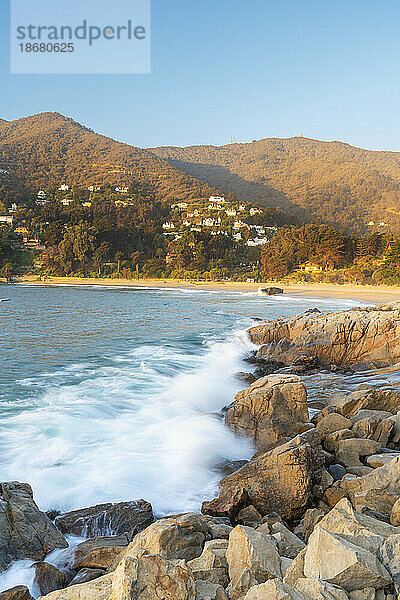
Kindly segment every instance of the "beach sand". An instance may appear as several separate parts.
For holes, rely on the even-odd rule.
[[[292,296],[303,297],[328,298],[345,298],[382,304],[400,299],[400,286],[374,286],[352,285],[322,284],[293,284],[287,285],[274,282],[255,283],[227,282],[191,282],[183,280],[161,279],[143,279],[137,280],[115,279],[102,279],[71,277],[52,277],[40,282],[37,277],[25,277],[19,279],[17,283],[31,284],[45,286],[59,285],[84,286],[117,286],[177,288],[205,290],[242,291],[257,291],[259,287],[266,287],[271,286],[283,288],[285,294]]]

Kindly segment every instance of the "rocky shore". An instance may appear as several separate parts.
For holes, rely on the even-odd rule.
[[[64,514],[42,513],[36,504],[29,484],[16,482],[0,483],[0,572],[5,571],[14,560],[33,559],[35,593],[48,600],[393,600],[400,597],[400,391],[397,387],[361,385],[356,391],[334,394],[311,415],[307,398],[307,390],[301,375],[324,369],[353,373],[359,370],[396,369],[400,358],[400,303],[378,307],[326,314],[314,310],[299,316],[259,324],[249,330],[250,339],[258,346],[254,359],[257,378],[242,375],[249,383],[226,409],[225,422],[237,435],[253,440],[255,451],[253,459],[225,465],[218,498],[203,501],[201,514],[190,513],[155,519],[150,504],[144,500],[100,505]],[[69,547],[65,536],[72,534],[88,538],[67,553],[65,564],[56,566],[45,561],[50,551]],[[31,600],[29,589],[20,586],[0,593],[0,600]]]

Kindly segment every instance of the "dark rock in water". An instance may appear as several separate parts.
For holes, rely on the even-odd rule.
[[[54,566],[45,562],[38,562],[31,565],[35,570],[35,577],[34,582],[39,589],[41,595],[43,596],[53,591],[66,587],[71,579],[66,573],[62,572]]]
[[[67,548],[68,544],[63,536],[56,528],[46,514],[40,511],[33,499],[33,493],[31,488],[28,484],[16,482],[0,483],[0,571],[5,570],[12,561],[27,558],[35,560],[43,560],[47,554],[57,548]]]
[[[251,373],[241,372],[239,372],[235,374],[235,378],[242,382],[250,384],[254,382],[256,379],[256,377]]]
[[[73,569],[89,568],[94,569],[108,569],[118,555],[129,543],[128,535],[119,535],[106,537],[104,536],[91,538],[77,545],[73,552],[73,559],[71,565]]]
[[[16,586],[0,593],[0,600],[33,600],[33,599],[26,586],[20,585],[21,586]]]
[[[88,537],[97,536],[117,535],[127,533],[130,539],[135,535],[150,525],[154,520],[151,504],[142,499],[135,501],[127,502],[102,504],[69,512],[56,517],[55,522],[62,533]]]
[[[333,464],[328,467],[328,471],[336,482],[342,479],[344,475],[346,475],[347,471],[346,470],[342,465],[338,464]]]
[[[321,410],[326,407],[326,403],[322,401],[317,400],[313,400],[313,401],[308,402],[308,406],[310,409],[314,409]]]
[[[284,367],[283,363],[276,361],[264,360],[263,358],[259,358],[254,361],[257,366],[254,372],[255,378],[260,378],[268,375],[274,373],[280,369]]]
[[[264,295],[274,295],[283,294],[284,292],[285,291],[281,288],[275,287],[268,287],[266,288],[260,288],[259,290],[259,294]]]
[[[51,509],[45,512],[45,513],[50,519],[50,520],[54,521],[57,516],[61,514],[61,511],[55,509]]]
[[[236,471],[248,463],[248,460],[241,460],[229,461],[229,460],[218,466],[221,471],[225,476],[230,474]]]
[[[242,509],[251,504],[249,496],[246,490],[242,488],[236,490],[228,497],[218,498],[211,501],[205,501],[202,503],[201,512],[204,514],[219,517],[228,517],[230,521],[234,523],[236,520],[237,516]]]
[[[89,568],[84,568],[79,570],[77,574],[68,585],[68,587],[70,586],[88,582],[98,578],[105,574],[105,570],[101,569]]]

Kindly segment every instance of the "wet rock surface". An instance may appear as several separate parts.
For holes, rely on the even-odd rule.
[[[144,529],[154,521],[151,504],[142,499],[137,501],[102,504],[69,512],[64,514],[58,515],[55,519],[55,523],[57,527],[62,533],[85,537],[107,535],[117,535],[127,533],[131,538]]]

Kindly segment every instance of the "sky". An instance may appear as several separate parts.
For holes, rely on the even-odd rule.
[[[152,66],[150,75],[10,75],[9,54],[9,0],[0,0],[0,117],[10,120],[45,111],[59,112],[101,133],[136,146],[149,147],[164,145],[181,146],[202,144],[223,145],[232,141],[245,142],[268,137],[289,137],[301,135],[324,140],[338,140],[367,149],[400,151],[400,50],[398,30],[400,19],[400,1],[394,0],[152,0],[152,26],[151,30]]]

